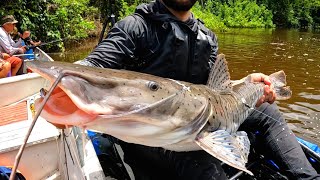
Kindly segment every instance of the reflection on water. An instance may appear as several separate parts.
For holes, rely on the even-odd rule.
[[[90,39],[86,41],[81,42],[74,44],[71,47],[70,45],[66,47],[66,51],[62,53],[61,52],[53,53],[46,53],[49,55],[56,61],[73,62],[83,59],[94,49],[98,42],[98,39],[96,38],[94,39]]]
[[[284,114],[294,132],[298,134],[304,138],[320,144],[320,90],[319,86],[320,80],[320,33],[302,32],[296,30],[246,29],[236,29],[226,33],[217,33],[219,45],[219,53],[224,53],[228,61],[230,71],[232,79],[237,79],[245,76],[249,73],[258,72],[269,74],[283,69],[287,75],[287,81],[293,92],[292,98],[285,101],[278,101],[279,108]],[[97,43],[97,40],[92,40],[75,48],[67,48],[66,53],[60,54],[50,54],[55,60],[73,62],[77,60],[82,59],[90,53]]]
[[[249,73],[258,72],[262,72],[266,74],[270,74],[276,71],[284,70],[287,76],[287,81],[293,92],[292,99],[277,102],[286,119],[287,119],[292,129],[301,136],[306,139],[311,139],[318,144],[320,144],[320,117],[320,90],[319,86],[320,80],[320,33],[301,32],[294,30],[250,30],[234,30],[229,33],[218,33],[219,48],[219,52],[225,54],[228,61],[229,67],[232,78],[236,79],[244,76]]]

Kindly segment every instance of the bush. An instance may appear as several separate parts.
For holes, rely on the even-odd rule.
[[[19,22],[17,27],[21,30],[30,30],[32,33],[32,38],[40,40],[43,42],[48,42],[60,39],[64,39],[73,40],[88,37],[88,32],[94,29],[94,14],[98,13],[97,8],[88,5],[90,0],[14,0],[16,1],[7,0],[7,3],[1,3],[0,14],[1,16],[10,14],[15,16],[15,17]],[[63,42],[46,46],[46,49],[59,49],[63,48]]]

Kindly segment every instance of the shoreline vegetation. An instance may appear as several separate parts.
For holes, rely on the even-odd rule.
[[[98,37],[102,28],[102,24],[105,18],[114,13],[118,20],[128,15],[133,13],[136,6],[141,3],[146,3],[151,0],[14,0],[4,0],[5,2],[0,4],[0,16],[9,14],[14,15],[19,22],[18,27],[21,31],[29,29],[32,33],[32,38],[44,42],[54,41],[60,39],[64,41],[41,47],[45,50],[50,52],[57,51],[63,51],[66,41],[71,42],[82,42],[82,40],[87,38]],[[192,11],[196,18],[200,18],[207,26],[216,32],[228,32],[230,28],[292,28],[312,30],[320,28],[320,0],[297,0],[293,1],[285,0],[198,0],[197,4],[193,7]]]

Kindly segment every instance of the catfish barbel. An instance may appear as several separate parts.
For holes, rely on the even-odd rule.
[[[53,82],[59,75],[64,74],[58,85],[49,98],[42,112],[41,116],[51,123],[72,126],[78,126],[98,132],[109,134],[126,142],[167,149],[174,151],[193,151],[202,149],[218,159],[236,168],[252,174],[245,166],[247,161],[250,148],[250,143],[246,133],[237,131],[239,127],[249,115],[258,100],[264,93],[264,83],[252,82],[250,75],[240,80],[231,81],[226,60],[224,55],[219,55],[210,72],[207,85],[198,85],[131,71],[90,67],[74,64],[59,62],[50,62],[32,61],[27,64],[30,69]],[[282,70],[269,76],[278,99],[288,99],[291,95],[291,91],[286,85],[286,76]]]

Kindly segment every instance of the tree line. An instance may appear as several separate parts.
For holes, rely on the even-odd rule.
[[[96,36],[98,32],[97,27],[101,27],[101,23],[113,13],[119,19],[129,14],[133,13],[136,6],[141,3],[146,3],[151,0],[2,0],[0,7],[0,16],[8,14],[14,15],[19,22],[18,27],[22,30],[31,30],[33,38],[42,40],[44,42],[60,39],[82,39],[91,36]],[[235,27],[240,28],[272,28],[276,27],[295,28],[320,28],[320,0],[199,0],[192,10],[196,17],[202,19],[206,25],[216,31]],[[58,48],[62,48],[64,43],[60,43]]]

